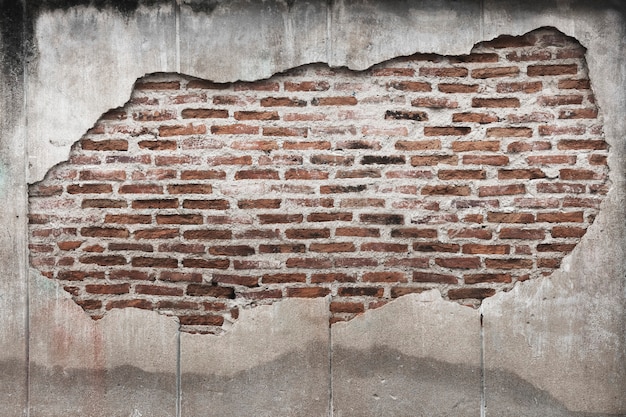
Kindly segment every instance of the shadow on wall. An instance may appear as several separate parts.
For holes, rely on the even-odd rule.
[[[486,297],[511,288],[516,282],[549,276],[577,244],[593,222],[607,188],[607,147],[587,72],[583,46],[554,29],[542,28],[520,37],[503,36],[477,45],[469,56],[416,55],[394,59],[361,72],[310,64],[258,82],[219,84],[174,74],[155,74],[138,81],[127,105],[107,112],[72,149],[69,160],[51,169],[44,180],[30,187],[30,246],[32,266],[49,278],[56,279],[95,320],[114,308],[137,307],[179,317],[184,331],[217,333],[225,322],[237,319],[239,309],[271,303],[286,297],[331,297],[331,323],[348,319],[405,294],[438,288],[445,298],[476,307]]]

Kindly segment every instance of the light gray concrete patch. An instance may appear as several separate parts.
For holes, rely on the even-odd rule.
[[[436,53],[442,55],[459,55],[469,53],[472,45],[481,39],[481,0],[458,1],[452,0],[443,1],[431,0],[395,0],[382,2],[373,0],[339,0],[333,3],[331,15],[330,35],[332,40],[329,62],[330,66],[347,66],[353,69],[366,69],[374,64],[394,57],[410,55],[416,53]]]
[[[29,182],[35,182],[43,178],[48,168],[68,158],[70,146],[86,132],[104,112],[124,104],[128,99],[135,81],[147,73],[176,71],[176,28],[174,7],[170,5],[157,5],[152,8],[142,7],[128,17],[110,9],[98,10],[92,7],[79,7],[42,13],[36,20],[34,39],[37,58],[31,63],[27,80],[27,109],[29,125],[28,134]]]
[[[21,6],[18,1],[14,4],[4,5],[0,19],[0,200],[2,204],[2,213],[0,219],[0,414],[15,416],[25,415],[27,407],[27,282],[27,204],[25,166],[25,125],[23,85],[23,61],[20,56],[20,48]]]
[[[432,416],[476,416],[480,414],[481,376],[480,370],[481,362],[480,318],[477,310],[442,300],[439,290],[432,290],[421,294],[404,296],[378,309],[369,312],[348,322],[335,324],[332,328],[332,371],[333,405],[335,416],[425,415]]]
[[[327,3],[320,0],[291,2],[278,0],[255,2],[236,0],[237,1],[213,3],[214,7],[202,9],[197,7],[197,2],[183,1],[181,6],[180,25],[180,33],[181,73],[208,79],[218,82],[227,82],[241,80],[248,81],[268,78],[275,73],[311,62],[323,62],[327,60],[328,39],[327,34]]]
[[[527,3],[486,1],[485,6],[485,26],[490,38],[500,33],[521,34],[539,25],[553,26],[578,39],[588,49],[587,58],[592,85],[603,117],[606,140],[611,146],[609,158],[611,188],[600,213],[581,242],[564,262],[561,270],[543,280],[523,283],[507,294],[501,294],[485,301],[482,308],[485,326],[486,401],[488,416],[517,415],[526,408],[510,398],[519,398],[515,391],[526,391],[527,383],[544,392],[570,412],[601,413],[612,415],[626,413],[626,291],[624,255],[626,244],[626,216],[624,196],[624,125],[626,73],[622,57],[624,53],[624,24],[621,14],[613,7],[591,7],[590,2],[555,2]],[[525,384],[502,384],[502,372],[520,377]],[[552,413],[527,415],[563,415],[552,409]]]
[[[178,323],[175,319],[136,309],[113,310],[98,322],[89,318],[81,308],[73,302],[67,293],[55,283],[33,272],[31,276],[30,343],[30,416],[88,416],[92,417],[129,416],[176,416],[177,345]]]
[[[269,306],[260,306],[253,309],[241,311],[239,318],[228,332],[220,336],[181,334],[181,376],[182,416],[300,416],[305,417],[326,416],[329,408],[330,389],[329,384],[329,358],[328,299],[288,299]]]

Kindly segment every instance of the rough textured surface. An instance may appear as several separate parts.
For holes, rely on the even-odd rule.
[[[446,415],[473,416],[480,414],[481,394],[481,360],[480,315],[476,310],[444,301],[436,289],[418,295],[414,294],[403,297],[377,310],[346,323],[338,323],[332,327],[332,372],[333,408],[336,416],[425,415],[442,416]]]
[[[62,289],[34,272],[31,279],[30,339],[30,416],[134,416],[176,416],[177,345],[178,327],[176,320],[135,309],[118,310],[99,321],[91,320],[76,306]]]
[[[68,162],[59,165],[30,190],[31,263],[49,277],[58,279],[91,316],[100,317],[111,308],[140,307],[178,316],[186,330],[213,331],[239,307],[289,297],[332,297],[332,321],[344,320],[404,294],[438,287],[447,299],[475,305],[497,291],[510,289],[515,282],[549,275],[580,240],[595,217],[607,186],[606,144],[586,68],[582,46],[555,30],[545,29],[519,37],[503,37],[477,45],[469,55],[453,57],[418,54],[381,63],[363,72],[308,65],[256,83],[220,84],[161,73],[138,81],[129,103],[104,115],[73,149]]]
[[[5,415],[20,416],[25,413],[28,389],[27,382],[27,364],[28,280],[24,261],[27,257],[27,240],[24,235],[27,219],[26,176],[25,131],[23,61],[22,48],[23,34],[21,30],[23,11],[21,2],[2,1],[0,5],[2,11],[0,18],[0,192],[0,198],[5,202],[0,220],[0,314],[2,318],[0,326],[0,408]]]
[[[622,354],[626,349],[624,270],[625,225],[623,173],[625,124],[624,4],[613,0],[481,1],[412,1],[384,2],[346,0],[330,2],[280,2],[263,25],[239,20],[251,2],[206,2],[209,7],[194,13],[209,13],[223,7],[221,24],[198,24],[197,33],[190,32],[185,38],[211,48],[197,48],[206,58],[188,75],[218,81],[257,80],[294,67],[319,61],[362,69],[396,56],[424,52],[452,55],[467,53],[475,43],[496,38],[502,34],[521,35],[542,26],[553,26],[580,41],[587,49],[587,60],[597,102],[605,121],[605,134],[612,151],[609,161],[611,187],[599,217],[551,285],[538,279],[521,285],[524,289],[490,298],[483,311],[490,323],[485,323],[487,404],[498,398],[505,404],[510,399],[510,410],[491,408],[491,415],[624,415],[623,395],[615,399],[614,391],[624,387],[626,371]],[[176,41],[176,7],[161,5],[150,10],[132,7],[121,13],[106,4],[118,3],[94,0],[95,7],[54,0],[29,22],[21,21],[22,3],[2,1],[2,40],[3,62],[2,149],[3,169],[11,180],[1,189],[6,211],[23,218],[27,215],[24,173],[28,170],[30,181],[39,181],[52,165],[67,159],[70,148],[104,111],[123,105],[135,80],[147,73],[178,70],[178,63],[192,62],[183,45]],[[1,407],[9,415],[26,414],[31,407],[27,399],[25,337],[28,331],[26,232],[9,214],[0,218],[2,234],[2,361]],[[269,26],[283,27],[295,35],[294,47],[303,54],[289,53],[281,60],[281,46],[272,36],[257,36]],[[169,10],[166,21],[144,38],[138,25],[143,14],[149,22],[159,22],[159,11]],[[222,39],[246,38],[258,47],[230,48]],[[294,20],[291,10],[318,10],[320,16]],[[287,27],[293,21],[317,22],[303,31]],[[25,56],[30,61],[24,87],[20,83]],[[130,43],[133,53],[115,52]],[[535,399],[551,406],[532,408]],[[32,164],[25,166],[25,144]],[[20,99],[23,90],[29,92],[26,104]],[[86,27],[84,34],[67,28]],[[165,50],[167,65],[159,65]],[[572,358],[583,352],[585,361]],[[310,32],[323,33],[327,35],[309,37]],[[527,316],[538,311],[540,320]],[[188,7],[181,4],[180,18]],[[358,40],[347,36],[358,31]],[[20,111],[28,113],[27,123]],[[223,60],[238,62],[228,66]],[[31,342],[39,337],[31,332]],[[229,67],[230,74],[218,69]],[[165,43],[159,33],[171,40]]]
[[[239,319],[226,334],[218,337],[211,337],[181,333],[181,379],[182,415],[224,416],[228,415],[249,416],[326,416],[329,410],[330,390],[329,378],[330,360],[327,299],[308,300],[290,299],[273,305],[243,310]]]

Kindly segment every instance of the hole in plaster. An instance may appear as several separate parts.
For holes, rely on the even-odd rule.
[[[595,217],[607,187],[607,145],[588,77],[583,46],[553,29],[543,28],[521,37],[504,36],[477,45],[469,56],[417,55],[390,60],[360,72],[318,64],[299,67],[259,82],[219,84],[177,74],[154,74],[138,80],[127,105],[107,112],[72,148],[69,160],[51,169],[44,180],[30,187],[30,250],[32,266],[51,279],[56,279],[94,319],[114,308],[137,307],[179,317],[184,331],[215,333],[237,318],[239,309],[275,302],[285,297],[331,297],[331,322],[346,320],[404,295],[438,288],[445,298],[476,307],[486,297],[511,288],[516,282],[550,275],[578,243]]]

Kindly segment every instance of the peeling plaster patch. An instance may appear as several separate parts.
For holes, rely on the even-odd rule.
[[[382,63],[360,73],[318,65],[304,66],[256,83],[219,84],[177,75],[159,74],[139,80],[127,106],[107,112],[73,148],[70,161],[50,171],[46,180],[31,187],[31,262],[47,276],[58,280],[95,319],[114,308],[135,307],[177,315],[187,331],[213,331],[237,318],[239,308],[274,302],[284,297],[332,297],[333,322],[350,318],[405,294],[439,287],[446,298],[477,306],[483,298],[511,288],[513,283],[549,275],[576,245],[594,219],[605,190],[607,145],[586,70],[583,47],[554,29],[541,29],[520,37],[503,36],[476,46],[471,55],[452,57],[419,54]]]

